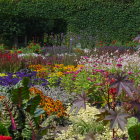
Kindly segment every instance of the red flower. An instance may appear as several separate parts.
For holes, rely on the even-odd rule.
[[[18,53],[22,53],[22,51],[18,51]]]
[[[8,136],[0,136],[0,140],[12,140],[12,137]]]
[[[116,94],[117,91],[116,88],[110,88],[109,90],[109,94],[113,95]]]
[[[113,77],[111,80],[110,78],[110,84],[114,83],[116,81]]]

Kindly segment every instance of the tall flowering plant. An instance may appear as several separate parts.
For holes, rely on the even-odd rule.
[[[0,72],[15,72],[20,68],[21,64],[21,59],[19,58],[17,53],[4,52],[0,52]]]

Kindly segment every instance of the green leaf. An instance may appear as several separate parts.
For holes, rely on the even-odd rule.
[[[34,113],[34,117],[38,117],[45,112],[43,109],[39,108],[37,108]]]
[[[38,96],[36,96],[32,98],[27,102],[27,106],[26,111],[33,115],[34,115],[34,113],[36,110],[41,100],[41,98],[39,94]]]

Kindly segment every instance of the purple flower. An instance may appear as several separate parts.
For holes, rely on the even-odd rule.
[[[8,76],[0,77],[0,85],[5,86],[13,86],[15,85],[25,77],[31,78],[30,79],[29,88],[32,84],[32,86],[35,85],[44,85],[44,86],[48,85],[48,81],[46,79],[42,78],[36,78],[36,73],[38,72],[32,71],[21,71],[23,72],[19,71],[21,72],[12,73],[8,73]],[[13,76],[14,75],[16,76]]]

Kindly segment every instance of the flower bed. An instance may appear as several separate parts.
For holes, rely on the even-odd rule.
[[[90,55],[81,56],[80,60],[77,59],[76,65],[66,65],[62,63],[44,63],[46,62],[35,64],[28,62],[29,58],[25,58],[21,60],[21,57],[16,57],[20,64],[17,71],[17,65],[14,65],[10,71],[1,71],[0,76],[0,90],[1,94],[0,99],[0,105],[1,109],[0,118],[1,116],[0,134],[3,126],[5,126],[5,131],[14,139],[45,139],[54,139],[58,140],[69,139],[69,140],[76,139],[101,139],[105,140],[118,139],[124,139],[131,138],[135,139],[140,135],[139,132],[134,135],[135,129],[140,129],[139,120],[140,103],[139,99],[140,75],[139,62],[140,58],[139,56],[140,52],[138,51],[131,54],[130,53],[118,54],[118,52],[101,55],[94,53]],[[2,55],[1,60],[6,57],[5,65],[2,66],[10,64],[12,54],[10,58]],[[43,60],[49,56],[38,56]],[[38,57],[34,57],[34,61],[38,60]],[[135,117],[135,121],[131,122]]]

